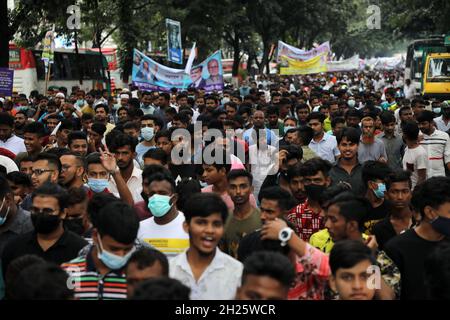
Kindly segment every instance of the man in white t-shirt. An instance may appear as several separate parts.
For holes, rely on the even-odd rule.
[[[418,141],[419,132],[419,128],[417,124],[413,121],[407,121],[403,126],[403,138],[405,141],[407,146],[403,158],[403,168],[411,172],[412,190],[418,184],[424,182],[427,178],[427,166],[428,158],[426,150],[422,147]]]
[[[143,183],[143,192],[148,198],[148,208],[153,216],[140,222],[140,225],[137,238],[142,241],[147,242],[167,256],[172,257],[182,252],[189,247],[189,236],[183,228],[183,223],[185,220],[183,213],[177,210],[176,204],[178,196],[175,192],[175,182],[171,175],[165,172],[159,172],[150,176],[148,180],[148,184]]]

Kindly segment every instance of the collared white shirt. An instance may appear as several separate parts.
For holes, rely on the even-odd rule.
[[[438,130],[445,132],[449,130],[450,130],[450,121],[446,124],[444,120],[442,115],[434,119],[434,121],[436,125]]]
[[[190,300],[230,300],[235,298],[237,288],[241,285],[241,280],[243,268],[242,263],[217,249],[214,257],[210,264],[205,270],[197,282],[196,282],[189,264],[187,260],[187,250],[183,253],[169,260],[169,276],[180,281],[191,289]]]
[[[0,140],[0,147],[7,149],[12,152],[16,155],[21,152],[26,152],[24,141],[22,138],[15,136],[17,135],[12,134],[10,138],[9,138],[5,141]]]
[[[133,169],[131,177],[130,177],[126,183],[132,195],[135,204],[136,203],[142,201],[143,201],[143,199],[141,195],[142,189],[142,170],[133,165]],[[120,197],[119,194],[115,180],[112,177],[109,182],[108,190],[116,197]]]
[[[336,157],[340,155],[340,152],[337,147],[337,141],[335,136],[332,136],[326,133],[325,132],[322,138],[318,143],[312,139],[308,147],[315,152],[319,157],[332,163],[335,163]]]

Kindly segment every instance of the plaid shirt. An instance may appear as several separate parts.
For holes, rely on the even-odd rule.
[[[323,217],[320,212],[316,213],[312,211],[309,207],[308,199],[306,199],[305,202],[301,203],[292,209],[287,216],[288,221],[292,223],[295,227],[295,231],[304,241],[308,242],[311,235],[323,229],[324,225]]]

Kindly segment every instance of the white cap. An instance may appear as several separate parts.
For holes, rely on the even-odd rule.
[[[124,93],[128,93],[131,91],[129,89],[125,88],[123,88],[121,92]]]
[[[64,100],[65,96],[64,93],[60,92],[59,92],[54,96],[58,98],[63,98]]]
[[[129,99],[129,95],[127,94],[121,94],[120,97],[120,99]]]

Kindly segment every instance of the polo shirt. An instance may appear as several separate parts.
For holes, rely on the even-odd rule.
[[[66,261],[73,259],[78,256],[79,251],[88,244],[84,239],[71,231],[65,230],[61,237],[57,241],[56,243],[45,251],[42,248],[39,244],[37,238],[37,233],[33,231],[19,236],[6,244],[1,257],[3,273],[5,274],[10,263],[15,259],[24,255],[31,254],[38,256],[49,262],[60,264]]]
[[[366,187],[362,180],[362,165],[359,163],[352,169],[350,174],[340,166],[340,162],[339,160],[335,166],[329,171],[329,175],[332,181],[332,185],[335,185],[341,182],[345,182],[350,184],[352,188],[352,191],[358,195],[364,196],[366,191]]]
[[[438,130],[434,130],[434,132],[430,135],[423,134],[423,139],[420,143],[422,147],[426,150],[428,156],[427,171],[427,179],[435,176],[445,176],[445,164],[450,163],[450,138],[448,134],[442,131]]]
[[[390,137],[387,137],[384,132],[377,136],[384,144],[386,150],[387,158],[387,163],[389,167],[393,170],[402,170],[402,158],[404,153],[405,145],[400,135],[394,133],[394,136]]]
[[[88,252],[68,262],[62,264],[61,267],[63,269],[69,274],[69,278],[74,286],[74,298],[81,300],[122,300],[127,298],[127,285],[126,276],[124,272],[124,267],[120,270],[110,271],[105,275],[101,275],[96,269],[92,255],[93,246],[91,246]]]

